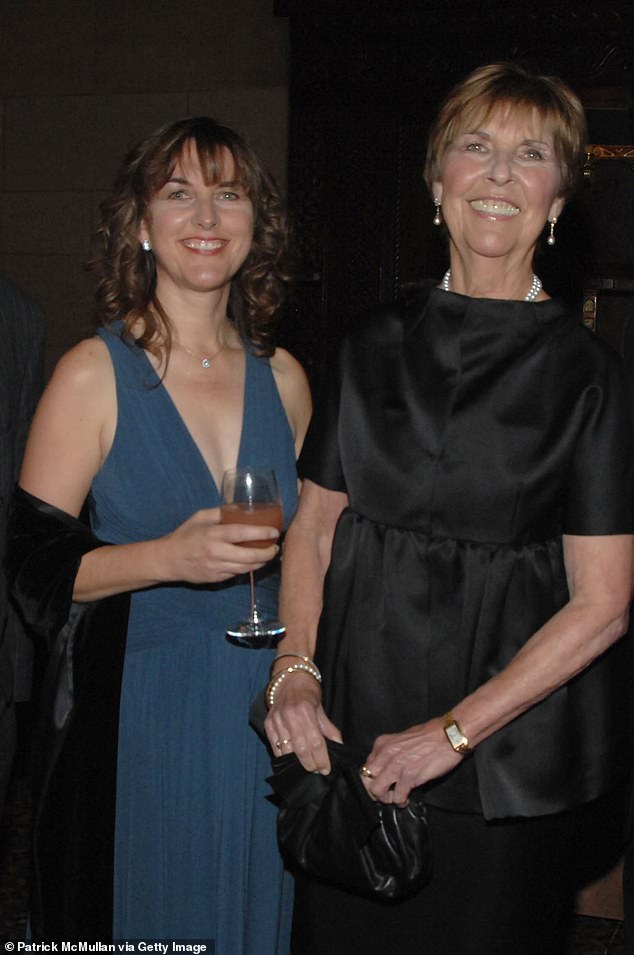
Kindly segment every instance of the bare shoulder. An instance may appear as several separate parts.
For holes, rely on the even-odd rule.
[[[277,348],[270,360],[272,368],[275,374],[288,375],[301,377],[307,383],[306,375],[300,363],[285,349],[281,348]]]
[[[271,366],[282,401],[294,435],[297,451],[301,448],[312,412],[312,402],[309,384],[305,373],[300,363],[285,349],[278,348],[270,360]]]
[[[96,387],[107,387],[113,384],[113,369],[108,350],[104,342],[97,336],[81,341],[62,356],[57,364],[51,380],[51,385],[55,384],[74,389],[87,389],[91,391]]]
[[[68,351],[59,361],[39,404],[32,425],[24,457],[20,482],[29,492],[74,514],[78,513],[93,477],[105,459],[113,440],[117,415],[114,373],[107,347],[99,338],[91,338],[83,341]]]

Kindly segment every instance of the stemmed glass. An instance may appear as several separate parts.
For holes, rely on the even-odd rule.
[[[279,490],[274,471],[269,468],[248,467],[226,470],[223,476],[221,490],[220,522],[224,524],[246,524],[275,527],[281,532],[283,515]],[[254,649],[275,647],[286,630],[279,621],[264,619],[257,605],[255,595],[254,574],[250,572],[250,588],[251,606],[249,618],[227,629],[226,636],[228,641],[238,646]],[[264,548],[271,546],[272,539],[243,541],[242,546]]]

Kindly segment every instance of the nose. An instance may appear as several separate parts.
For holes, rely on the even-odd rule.
[[[502,184],[510,181],[514,178],[512,162],[508,154],[497,151],[491,155],[491,163],[489,172],[489,176],[495,183]]]
[[[193,217],[196,224],[205,229],[212,229],[217,223],[217,212],[215,204],[212,197],[199,197],[194,205]]]

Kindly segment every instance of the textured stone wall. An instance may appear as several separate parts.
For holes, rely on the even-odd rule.
[[[99,202],[107,194],[116,169],[126,149],[161,124],[184,115],[207,114],[233,125],[248,138],[283,187],[286,181],[288,28],[286,19],[275,16],[272,0],[33,0],[0,0],[0,270],[30,292],[43,306],[49,322],[49,370],[61,353],[94,328],[92,300],[94,279],[83,267],[90,254]]]

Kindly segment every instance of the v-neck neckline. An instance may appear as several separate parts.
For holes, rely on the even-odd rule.
[[[199,446],[193,436],[191,431],[168,389],[149,359],[145,349],[138,349],[142,352],[143,357],[160,392],[164,395],[169,406],[176,417],[195,452],[215,491],[217,500],[219,505],[221,498],[221,487],[206,461]],[[243,349],[245,365],[244,369],[243,402],[240,438],[238,444],[238,452],[235,467],[241,466],[243,450],[246,434],[246,418],[247,396],[249,380],[249,361],[250,357],[248,349],[243,344]]]

